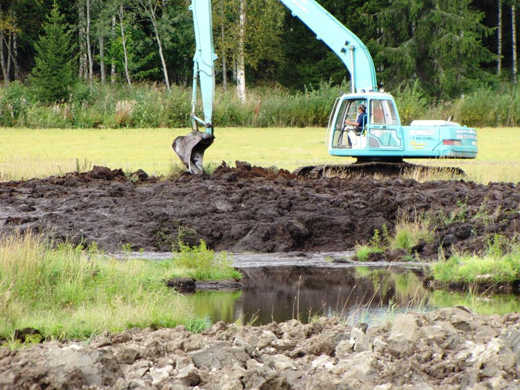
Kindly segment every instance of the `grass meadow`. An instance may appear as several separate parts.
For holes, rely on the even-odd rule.
[[[0,181],[15,180],[56,175],[79,170],[89,170],[94,164],[131,171],[142,169],[151,175],[167,175],[174,165],[181,164],[171,148],[171,143],[176,136],[188,133],[190,129],[73,129],[47,129],[43,130],[0,128],[0,144],[4,146],[0,151]],[[233,165],[235,160],[243,160],[265,167],[274,166],[291,170],[304,165],[327,163],[352,163],[353,159],[328,156],[326,142],[326,132],[324,128],[216,128],[216,141],[205,153],[205,164],[214,166],[223,161]],[[475,160],[409,160],[414,163],[442,166],[456,166],[465,170],[468,180],[484,183],[500,181],[520,182],[520,128],[483,128],[478,130],[479,153]],[[420,180],[437,179],[443,177],[415,177]]]

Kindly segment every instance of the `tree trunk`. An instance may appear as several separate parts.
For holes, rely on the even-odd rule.
[[[7,87],[8,83],[8,78],[7,67],[5,59],[4,48],[5,38],[5,34],[4,30],[0,30],[0,63],[3,77],[4,83]]]
[[[128,67],[128,56],[126,46],[126,39],[124,29],[124,14],[123,5],[121,2],[119,11],[120,23],[120,28],[121,32],[122,42],[124,57],[124,66],[125,74],[127,82],[130,87],[132,85]]]
[[[225,40],[224,27],[224,23],[222,23],[221,26],[221,39],[223,51],[222,49],[222,77],[223,89],[227,91],[227,68],[226,51],[224,50]]]
[[[155,38],[158,46],[159,54],[163,70],[164,79],[166,84],[167,90],[170,90],[170,84],[168,74],[167,67],[163,53],[162,45],[158,30],[157,21],[154,7],[151,2],[151,0],[148,0],[148,4],[150,17],[154,30]]]
[[[502,68],[502,1],[504,0],[498,0],[498,13],[497,34],[497,54],[498,58],[497,63],[497,75],[499,75],[500,76]]]
[[[104,37],[102,33],[101,33],[98,38],[99,44],[99,52],[100,70],[101,80],[102,84],[105,84],[106,80],[106,74],[104,58]]]
[[[513,77],[513,81],[516,85],[517,81],[517,75],[518,71],[517,66],[517,48],[516,25],[516,7],[514,4],[511,6],[511,10],[512,36],[512,56],[513,60],[512,69]]]
[[[111,84],[114,84],[116,80],[116,64],[114,59],[112,57],[111,62]],[[115,33],[116,19],[116,15],[112,16],[112,22],[111,31],[112,39],[114,39],[116,34]]]
[[[243,103],[246,101],[246,91],[245,68],[245,40],[246,18],[246,0],[240,0],[240,21],[239,40],[238,44],[237,85],[237,93],[240,101]]]
[[[87,48],[88,68],[88,78],[91,84],[93,80],[93,60],[91,44],[90,37],[90,27],[91,23],[90,12],[90,0],[86,0],[86,44]]]
[[[8,81],[10,80],[11,72],[11,68],[13,52],[12,49],[13,33],[11,30],[9,33],[9,37],[6,43],[7,51],[8,51],[7,60],[7,69]]]
[[[81,1],[78,4],[79,30],[78,28],[79,52],[79,69],[78,74],[79,78],[86,79],[88,70],[87,65],[88,61],[85,44],[85,30],[84,25],[85,13]]]
[[[16,32],[13,32],[13,56],[12,58],[14,70],[14,79],[16,80],[20,80],[19,66],[18,63],[18,51],[17,36]]]

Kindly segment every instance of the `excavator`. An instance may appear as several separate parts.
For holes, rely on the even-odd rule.
[[[401,172],[410,167],[429,168],[406,163],[402,159],[425,159],[440,158],[471,159],[477,156],[477,138],[475,130],[448,120],[415,120],[408,126],[402,126],[395,101],[391,94],[379,90],[373,60],[367,48],[361,40],[318,3],[314,0],[279,0],[289,11],[298,18],[341,59],[350,75],[351,91],[343,94],[336,99],[329,117],[327,142],[329,155],[357,158],[354,164],[307,166],[295,170],[297,174],[305,176],[322,175],[326,172],[366,172],[373,171],[387,173]],[[190,8],[193,14],[196,48],[194,58],[192,106],[192,132],[187,135],[177,137],[171,146],[192,175],[203,173],[203,152],[215,141],[212,119],[215,88],[214,63],[217,57],[214,52],[210,0],[192,0]],[[197,91],[200,85],[203,119],[196,115],[198,98]],[[464,173],[458,168],[433,168],[440,171],[445,169],[456,174]],[[364,111],[362,123],[356,124],[360,111]],[[205,128],[200,132],[199,127]]]

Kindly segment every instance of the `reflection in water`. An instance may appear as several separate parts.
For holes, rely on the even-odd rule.
[[[347,268],[285,267],[260,267],[241,269],[247,287],[240,292],[200,292],[186,297],[197,316],[207,317],[213,322],[219,321],[261,324],[297,319],[307,323],[313,316],[336,315],[346,318],[351,323],[365,322],[370,323],[379,322],[399,312],[412,311],[428,311],[440,307],[463,305],[477,312],[485,314],[497,313],[501,314],[520,310],[520,300],[515,295],[476,296],[472,294],[425,290],[422,282],[423,274],[422,270],[409,270],[393,268],[354,267]]]

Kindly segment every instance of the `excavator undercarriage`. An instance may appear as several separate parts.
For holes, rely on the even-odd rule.
[[[461,169],[457,167],[438,167],[413,164],[406,162],[401,159],[386,160],[378,159],[358,159],[354,164],[332,164],[304,166],[296,169],[293,173],[301,177],[311,178],[330,177],[365,176],[374,176],[378,175],[387,177],[398,176],[414,172],[420,175],[431,174],[439,174],[452,176],[465,176],[465,172]]]

